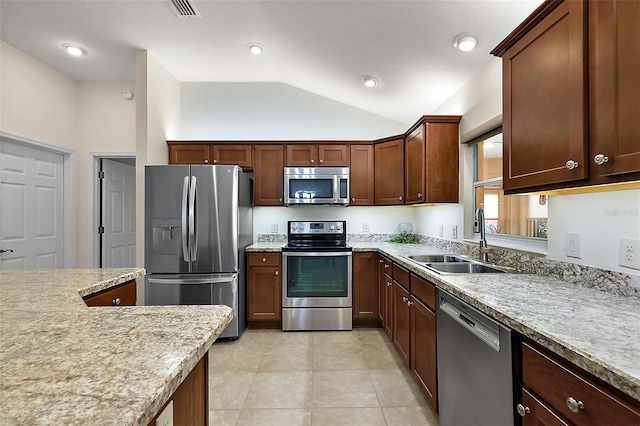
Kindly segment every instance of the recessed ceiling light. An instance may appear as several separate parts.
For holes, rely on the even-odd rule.
[[[73,56],[81,56],[86,55],[87,51],[81,47],[75,44],[71,43],[63,43],[62,46],[67,52],[69,54]]]
[[[464,52],[467,52],[472,50],[476,47],[477,43],[477,39],[470,35],[464,34],[460,34],[454,38],[453,43],[454,47]]]
[[[369,76],[364,76],[362,79],[363,84],[367,87],[370,88],[374,87],[378,85],[378,80],[373,77]]]
[[[259,55],[263,52],[264,48],[261,44],[257,43],[252,43],[248,44],[248,46],[249,51],[254,55]]]

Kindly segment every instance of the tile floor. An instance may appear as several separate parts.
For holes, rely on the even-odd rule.
[[[367,425],[419,425],[438,426],[438,421],[382,329],[357,329],[350,332],[284,332],[272,330],[248,330],[236,341],[219,341],[210,349],[210,425]]]

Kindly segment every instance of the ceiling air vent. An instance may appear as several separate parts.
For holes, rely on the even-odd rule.
[[[180,17],[200,17],[200,14],[193,3],[189,0],[169,0],[176,14]]]

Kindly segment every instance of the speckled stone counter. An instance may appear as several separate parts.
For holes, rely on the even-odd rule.
[[[404,257],[405,255],[444,253],[443,249],[421,244],[396,244],[381,242],[349,242],[354,251],[378,251],[414,273],[434,283],[438,288],[447,291],[596,376],[634,398],[640,400],[640,309],[638,298],[620,296],[542,275],[526,274],[473,274],[441,275],[434,273]],[[261,243],[260,247],[263,252],[269,243]],[[271,244],[271,250],[279,250],[276,244]]]
[[[144,275],[144,269],[74,269],[70,270],[0,271],[0,423],[4,425],[23,424],[90,424],[145,425],[152,419],[210,347],[232,318],[232,310],[225,306],[180,306],[86,307],[82,297]]]

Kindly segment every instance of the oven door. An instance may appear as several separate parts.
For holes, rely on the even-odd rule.
[[[283,265],[283,307],[352,307],[352,252],[320,251],[290,251],[282,253]]]

